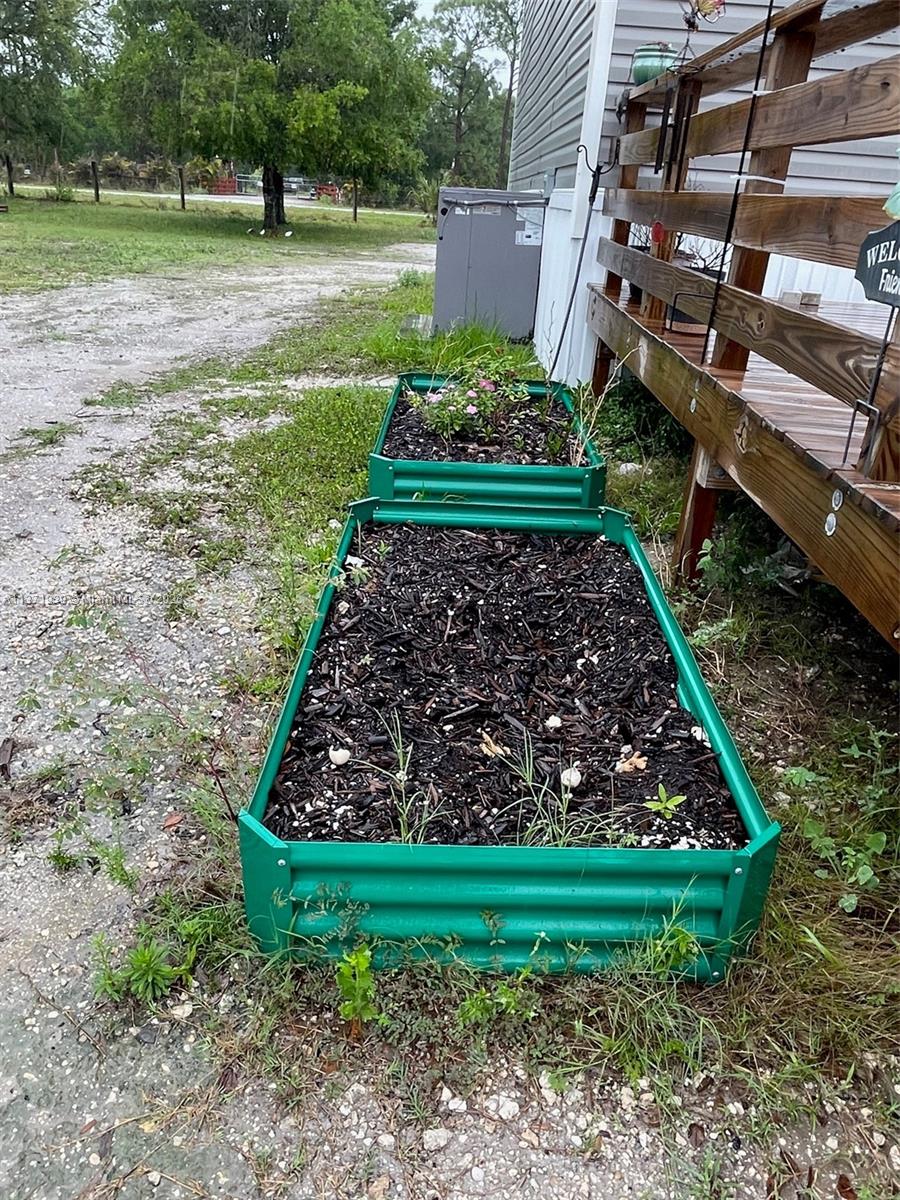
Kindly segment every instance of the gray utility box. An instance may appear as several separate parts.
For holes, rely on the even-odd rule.
[[[546,199],[541,194],[458,187],[440,188],[438,208],[434,330],[445,330],[457,324],[477,323],[497,329],[512,339],[528,339],[533,336]]]

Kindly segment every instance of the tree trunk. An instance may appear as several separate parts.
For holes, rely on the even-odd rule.
[[[503,114],[498,164],[497,189],[506,189],[508,177],[508,165],[506,161],[512,106],[516,61],[515,57],[511,57],[509,76]]]
[[[14,183],[13,164],[10,156],[7,152],[5,155],[5,163],[7,175],[7,183],[9,196],[14,198],[15,194]]]
[[[354,176],[352,183],[352,219],[355,224],[358,220],[358,196],[359,192],[358,187],[358,181]]]
[[[262,174],[264,209],[264,218],[263,227],[265,231],[272,232],[276,231],[278,227],[278,207],[279,195],[276,180],[278,173],[275,167],[270,164],[264,164]]]
[[[465,75],[463,75],[457,87],[456,108],[454,124],[454,152],[451,170],[455,182],[460,181],[462,174],[462,150],[464,134],[464,111]]]
[[[282,172],[276,168],[275,173],[276,199],[276,219],[279,226],[287,224],[284,201],[284,178]]]

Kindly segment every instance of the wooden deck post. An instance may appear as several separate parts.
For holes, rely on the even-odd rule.
[[[814,54],[816,37],[815,31],[797,30],[788,25],[779,30],[774,37],[768,61],[765,82],[767,91],[774,91],[806,81]],[[788,175],[793,147],[789,145],[753,151],[749,161],[749,174],[767,177],[763,179],[749,179],[743,187],[744,194],[760,193],[773,194],[784,193],[784,181]],[[745,290],[760,294],[763,290],[769,259],[767,252],[736,247],[732,251],[728,282]],[[712,365],[727,370],[745,370],[749,355],[749,349],[725,338],[717,337],[712,356]],[[805,14],[802,20],[807,21],[810,16]]]
[[[641,131],[645,127],[647,103],[629,101],[626,109],[625,134]],[[632,189],[637,186],[640,168],[638,164],[620,167],[619,189]],[[631,225],[630,221],[616,219],[613,224],[611,239],[618,244],[627,245],[630,235]],[[607,275],[605,286],[605,294],[616,300],[620,298],[622,278],[611,273]]]
[[[719,493],[724,490],[737,490],[737,485],[714,461],[700,443],[695,441],[687,478],[681,514],[673,548],[673,568],[676,576],[688,581],[697,580],[699,572],[698,566],[704,542],[711,538],[715,521]]]
[[[684,145],[686,131],[683,125],[689,122],[698,109],[702,88],[701,80],[688,77],[679,77],[673,110],[680,112],[681,120],[674,132],[680,134],[679,141]],[[680,155],[680,147],[674,144],[674,137],[662,182],[662,190],[680,192],[686,179],[690,161],[686,154]],[[642,314],[649,323],[662,325],[666,311],[666,303],[661,299],[645,291],[642,303]],[[664,240],[660,243],[651,245],[651,256],[666,262],[671,261],[676,243],[676,234],[667,230]],[[660,136],[665,137],[665,129]]]

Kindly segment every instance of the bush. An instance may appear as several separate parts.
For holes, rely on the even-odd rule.
[[[64,183],[60,179],[53,188],[45,190],[45,199],[56,202],[74,202],[76,198],[75,190],[71,185]]]
[[[633,457],[638,459],[656,456],[687,457],[692,447],[692,437],[656,398],[626,369],[622,369],[620,380],[606,395],[596,417],[596,429],[599,440],[607,451],[615,451],[618,458]]]

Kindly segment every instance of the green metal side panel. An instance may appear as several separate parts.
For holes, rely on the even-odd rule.
[[[423,393],[447,382],[447,376],[411,372],[400,375],[382,422],[369,463],[369,491],[371,496],[390,501],[434,500],[527,506],[544,505],[590,509],[602,505],[605,495],[606,467],[575,411],[571,392],[560,384],[527,383],[529,395],[538,398],[550,395],[565,407],[572,419],[574,430],[584,449],[585,464],[576,466],[554,466],[392,459],[382,453],[391,419],[399,399],[409,391]]]
[[[264,827],[266,805],[335,588],[328,582],[296,668],[250,807],[239,815],[240,841],[248,922],[264,951],[302,953],[313,947],[334,954],[363,937],[376,947],[376,962],[383,964],[409,954],[445,960],[455,956],[485,970],[514,970],[529,963],[545,970],[595,971],[662,930],[671,919],[693,932],[704,949],[699,961],[683,973],[699,980],[721,980],[731,957],[742,950],[758,925],[773,866],[780,829],[767,816],[627,516],[614,510],[585,511],[562,507],[519,510],[503,505],[369,501],[354,504],[339,546],[331,578],[337,574],[359,524],[369,521],[522,529],[554,535],[595,534],[624,545],[641,572],[652,607],[678,666],[680,696],[706,730],[747,831],[748,845],[738,850],[664,850],[617,848],[552,848],[283,842]]]

